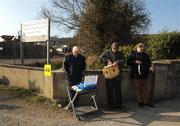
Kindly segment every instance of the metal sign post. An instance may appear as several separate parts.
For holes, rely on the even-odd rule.
[[[50,62],[50,19],[48,19],[48,34],[47,47],[47,64],[51,63]]]
[[[23,51],[24,53],[23,48],[22,35],[22,23],[21,25],[21,32],[20,45],[20,53],[21,65],[24,65],[24,56]]]

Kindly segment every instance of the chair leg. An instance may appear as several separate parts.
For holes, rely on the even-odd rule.
[[[76,110],[75,111],[74,101],[76,98],[78,94],[79,93],[76,93],[73,98],[71,102],[71,106],[73,110],[74,116],[77,117]]]
[[[70,109],[69,108],[71,104],[71,100],[72,102],[71,97],[70,91],[69,87],[67,87],[68,97],[69,98],[69,102],[66,108],[66,109]]]
[[[75,117],[77,117],[76,111],[74,105],[74,101],[76,98],[78,94],[77,92],[72,99],[71,95],[70,90],[68,86],[67,89],[69,99],[69,103],[67,107],[65,108],[68,109],[69,109],[70,105],[71,105],[73,112]]]
[[[97,109],[98,111],[98,108],[95,98],[95,94],[92,96],[91,97],[94,103],[96,111]]]

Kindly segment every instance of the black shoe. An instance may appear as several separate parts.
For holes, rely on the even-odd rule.
[[[144,104],[142,103],[138,103],[139,108],[144,108]]]
[[[155,106],[151,103],[145,104],[149,107],[154,108]]]
[[[123,112],[127,112],[127,109],[124,107],[123,107],[119,109],[121,110],[119,111]]]
[[[117,110],[122,112],[126,112],[127,111],[126,107],[123,106],[119,107],[120,106],[116,107]]]
[[[115,107],[109,106],[108,109],[110,111],[115,111]]]

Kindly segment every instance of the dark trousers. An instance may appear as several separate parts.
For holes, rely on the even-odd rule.
[[[76,77],[77,78],[70,76],[68,78],[67,76],[68,82],[68,86],[70,87],[76,85],[80,83],[82,79],[79,77],[78,78]],[[74,105],[77,106],[78,106],[79,100],[79,96],[77,96],[74,102]],[[73,98],[76,92],[72,90],[70,91],[71,95],[71,98]]]
[[[118,107],[120,108],[122,107],[122,103],[121,90],[121,78],[119,75],[118,77],[111,79],[106,79],[106,85],[107,99],[108,105],[110,108],[114,108]]]

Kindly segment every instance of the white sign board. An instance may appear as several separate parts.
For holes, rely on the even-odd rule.
[[[88,75],[90,76],[85,76],[84,81],[84,86],[87,87],[85,86],[96,85],[97,83],[98,75]]]
[[[28,22],[23,23],[21,26],[22,34],[21,32],[22,37],[21,41],[24,42],[34,42],[47,41],[48,39],[49,24],[48,19],[43,19],[41,20],[36,20]]]

